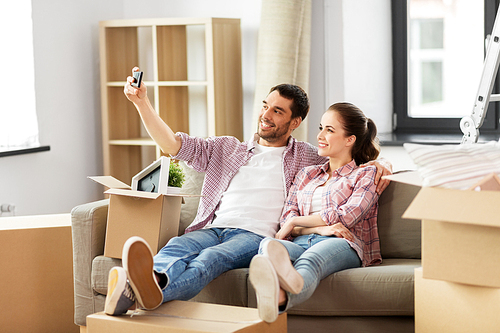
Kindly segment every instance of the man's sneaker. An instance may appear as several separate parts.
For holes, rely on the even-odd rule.
[[[157,282],[153,268],[153,254],[147,242],[143,239],[135,236],[128,239],[124,245],[122,255],[122,263],[127,275],[131,286],[140,305],[147,310],[153,310],[162,304],[163,300],[163,294]]]
[[[289,254],[285,246],[278,241],[274,240],[268,240],[262,244],[262,253],[269,258],[275,270],[279,280],[280,287],[285,290],[293,294],[297,294],[303,289],[304,281],[302,277],[293,266],[290,260]]]
[[[278,311],[279,291],[280,289],[277,275],[269,258],[263,255],[255,255],[250,263],[249,274],[249,278],[255,290],[257,298],[257,305],[259,317],[263,320],[270,323],[274,322],[278,316]]]
[[[125,270],[121,267],[114,267],[109,271],[108,282],[108,287],[106,299],[105,304],[105,313],[109,315],[120,315],[126,313],[128,309],[132,307],[135,303],[135,298],[134,294],[127,281],[127,275]]]

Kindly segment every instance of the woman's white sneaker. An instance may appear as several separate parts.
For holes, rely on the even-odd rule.
[[[261,255],[255,255],[250,263],[249,274],[249,278],[255,290],[257,297],[257,304],[259,317],[264,321],[271,323],[277,319],[278,315],[279,285],[278,278],[271,262],[268,257]]]
[[[293,294],[297,294],[303,289],[304,281],[302,277],[293,266],[290,260],[289,253],[285,246],[278,241],[274,240],[268,240],[262,244],[262,251],[263,255],[268,257],[272,264],[275,270],[279,280],[280,287],[285,290]]]

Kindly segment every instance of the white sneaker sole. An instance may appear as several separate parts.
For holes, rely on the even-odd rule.
[[[108,283],[107,294],[105,302],[105,313],[109,315],[118,315],[114,312],[116,311],[117,304],[121,296],[121,291],[123,291],[126,287],[127,280],[127,276],[124,270],[121,270],[114,267],[110,271],[108,278]]]
[[[279,242],[274,240],[269,240],[263,248],[263,254],[268,257],[274,267],[279,280],[280,286],[283,289],[293,294],[297,294],[303,289],[304,281],[302,277],[293,266],[290,260],[289,254],[285,246]]]
[[[256,292],[257,298],[257,304],[259,317],[264,321],[271,323],[277,320],[278,314],[279,285],[278,278],[271,262],[266,256],[261,255],[257,255],[251,260],[249,271],[249,278]]]
[[[130,285],[140,305],[147,310],[152,310],[160,306],[163,301],[163,294],[157,282],[153,269],[153,254],[147,242],[143,239],[135,236],[128,239],[124,245],[122,255],[122,263],[128,277]]]

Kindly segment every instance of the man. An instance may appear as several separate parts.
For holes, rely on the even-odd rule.
[[[233,137],[212,137],[205,139],[192,137],[184,133],[175,134],[152,107],[144,84],[139,88],[132,87],[133,77],[128,77],[124,90],[125,95],[136,107],[148,132],[163,151],[176,159],[184,160],[191,167],[206,174],[197,216],[184,235],[174,238],[153,258],[150,248],[141,238],[135,236],[125,243],[123,254],[123,268],[115,267],[110,271],[105,312],[112,315],[123,314],[137,300],[141,307],[150,310],[170,300],[187,300],[195,296],[212,280],[226,271],[248,266],[253,256],[257,254],[260,241],[265,237],[274,237],[278,229],[278,223],[286,197],[297,172],[305,166],[325,163],[326,159],[317,155],[317,148],[308,143],[298,141],[290,135],[301,123],[309,111],[309,102],[306,93],[298,86],[284,84],[273,87],[264,101],[259,116],[258,131],[252,140],[241,142]],[[379,165],[380,174],[391,172]],[[386,182],[380,181],[381,190],[386,187]]]

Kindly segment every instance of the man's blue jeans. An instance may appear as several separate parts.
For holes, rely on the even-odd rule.
[[[345,239],[332,236],[323,236],[316,234],[297,236],[293,241],[279,240],[287,249],[294,267],[304,279],[304,286],[299,294],[292,294],[287,292],[288,301],[286,305],[285,311],[293,306],[303,302],[311,297],[321,280],[331,274],[346,269],[360,267],[361,261],[355,250],[349,244]],[[261,244],[271,239],[273,238],[265,238]],[[258,252],[262,254],[262,244]]]
[[[231,228],[209,228],[194,231],[171,239],[154,258],[154,270],[158,273],[165,273],[168,278],[168,284],[163,290],[163,302],[174,300],[188,300],[195,296],[211,281],[228,270],[239,268],[248,267],[253,256],[257,254],[260,242],[264,238],[252,232],[241,229]]]

